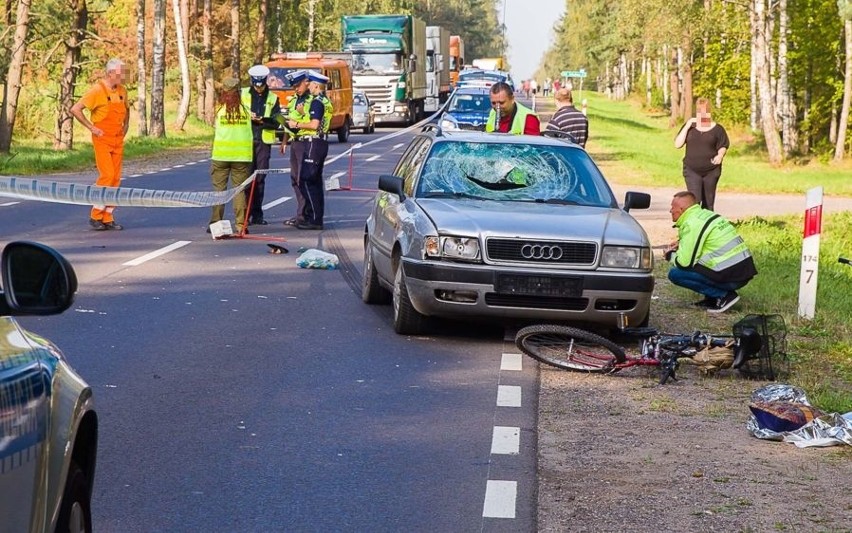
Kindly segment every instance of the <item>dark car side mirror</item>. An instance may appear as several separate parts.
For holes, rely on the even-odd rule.
[[[650,207],[651,198],[650,194],[632,191],[628,191],[625,195],[624,207],[624,211],[628,213],[630,209],[646,209]]]
[[[17,241],[8,244],[3,251],[0,265],[5,302],[0,302],[0,314],[8,314],[13,316],[32,315],[51,315],[60,313],[71,307],[77,287],[76,275],[70,263],[60,254],[50,247],[35,242]]]
[[[397,176],[391,175],[379,175],[378,189],[392,194],[396,194],[401,202],[405,200],[405,195],[403,191],[403,179]]]

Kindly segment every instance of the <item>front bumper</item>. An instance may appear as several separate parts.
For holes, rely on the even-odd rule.
[[[625,273],[585,271],[546,271],[518,268],[496,267],[492,265],[471,265],[442,262],[426,262],[406,260],[403,264],[409,297],[417,312],[431,316],[486,317],[521,319],[554,320],[591,323],[615,328],[620,313],[624,313],[630,324],[639,324],[648,316],[654,284],[653,275],[649,272]],[[575,278],[580,289],[577,293],[566,296],[546,296],[527,293],[517,293],[496,289],[499,276],[534,276]]]

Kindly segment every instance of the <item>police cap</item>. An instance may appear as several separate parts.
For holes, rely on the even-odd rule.
[[[266,85],[267,77],[270,73],[269,68],[264,65],[257,64],[251,67],[248,71],[248,75],[250,76],[252,85]]]

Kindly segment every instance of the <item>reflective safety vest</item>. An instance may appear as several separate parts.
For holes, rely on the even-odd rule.
[[[271,91],[268,91],[264,107],[263,118],[270,118],[272,115],[272,110],[274,106],[278,101],[277,95]],[[275,135],[275,130],[263,128],[261,135],[261,140],[266,144],[274,144],[276,140]],[[243,88],[241,92],[241,101],[245,109],[251,110],[251,94],[252,88]]]
[[[509,133],[517,135],[523,135],[527,116],[535,113],[530,109],[515,101],[516,111]],[[486,123],[485,130],[487,132],[495,132],[497,128],[496,119],[496,111],[492,108],[490,112]]]
[[[321,94],[315,97],[317,99],[323,104],[324,108],[324,112],[320,128],[324,135],[328,135],[330,128],[331,120],[333,113],[333,105],[329,98],[323,94]]]
[[[237,162],[251,162],[253,158],[253,135],[250,116],[249,112],[241,107],[241,114],[233,122],[229,122],[226,116],[226,106],[221,106],[217,111],[212,153],[211,158],[216,161]]]
[[[309,94],[303,101],[303,111],[299,112],[296,107],[298,98],[298,96],[293,96],[288,103],[288,118],[297,122],[298,123],[305,123],[310,122],[310,108],[314,97]],[[301,128],[295,132],[296,137],[311,136],[318,136],[318,129]],[[322,127],[322,120],[320,125]]]
[[[696,203],[684,211],[675,224],[679,235],[678,249],[671,257],[671,262],[677,267],[694,270],[716,282],[731,282],[748,281],[757,274],[752,256],[745,243],[731,223],[712,211],[702,208]]]

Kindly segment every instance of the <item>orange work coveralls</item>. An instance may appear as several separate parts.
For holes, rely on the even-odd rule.
[[[95,186],[116,187],[120,186],[125,128],[128,112],[128,105],[126,89],[122,84],[111,91],[104,81],[100,81],[94,86],[81,99],[85,107],[90,110],[92,124],[103,131],[103,135],[99,136],[92,135],[95,160],[99,175]],[[106,224],[114,221],[113,214],[115,206],[93,205],[90,217]]]

